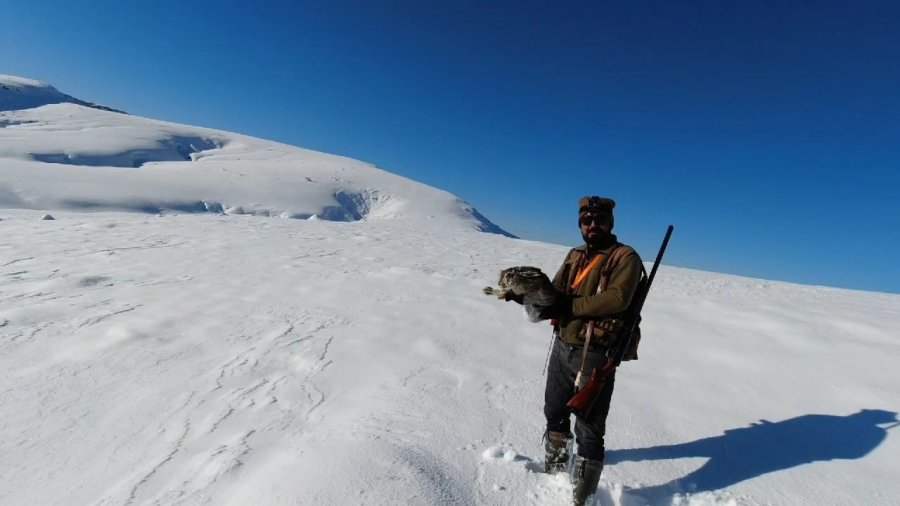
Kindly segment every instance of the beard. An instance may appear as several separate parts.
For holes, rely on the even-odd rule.
[[[586,231],[582,231],[582,236],[586,244],[592,249],[604,249],[607,247],[612,245],[615,241],[615,236],[608,230],[604,229],[604,227],[597,227]]]

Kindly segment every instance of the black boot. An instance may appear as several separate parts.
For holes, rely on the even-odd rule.
[[[596,460],[586,459],[580,456],[576,456],[574,464],[573,479],[573,504],[576,506],[583,506],[591,503],[603,470],[603,460]]]
[[[546,474],[554,474],[566,471],[568,465],[570,444],[572,437],[571,433],[551,431],[549,429],[545,434],[545,461],[544,465]]]

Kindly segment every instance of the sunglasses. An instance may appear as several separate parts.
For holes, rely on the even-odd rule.
[[[605,224],[609,222],[610,216],[606,214],[585,214],[579,218],[579,222],[581,226],[586,226],[592,223],[596,223],[601,225]]]

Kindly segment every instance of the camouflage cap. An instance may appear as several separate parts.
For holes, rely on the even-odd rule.
[[[616,204],[613,199],[596,196],[584,196],[579,201],[579,214],[587,211],[602,210],[606,210],[611,213]]]

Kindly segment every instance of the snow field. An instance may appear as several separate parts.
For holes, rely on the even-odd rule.
[[[568,477],[541,474],[543,369],[550,328],[528,322],[519,306],[482,295],[481,287],[494,284],[500,268],[531,264],[553,272],[566,248],[459,229],[425,229],[406,221],[346,223],[216,215],[154,215],[54,212],[57,221],[40,221],[41,211],[3,211],[4,240],[0,244],[0,401],[3,410],[0,449],[0,504],[568,504]],[[791,285],[663,267],[646,308],[641,359],[621,368],[609,423],[608,458],[598,505],[890,504],[897,495],[898,442],[887,417],[860,410],[896,410],[900,396],[894,364],[900,351],[895,335],[900,313],[897,296]]]

